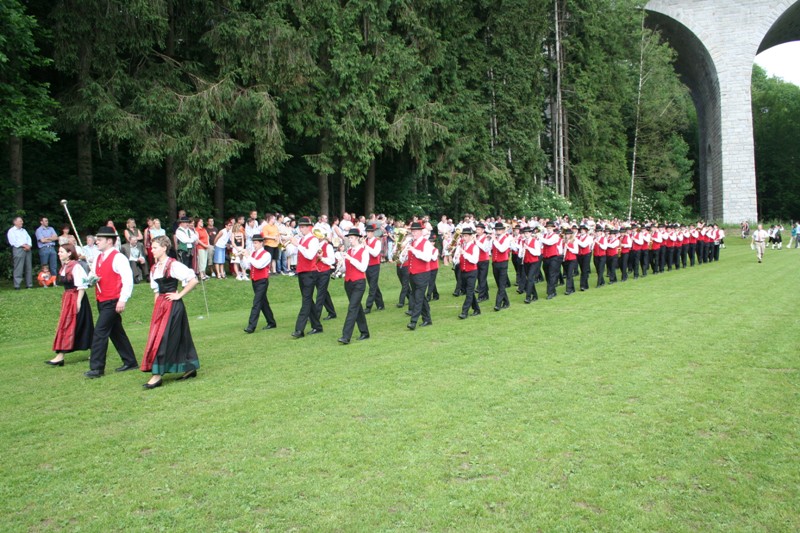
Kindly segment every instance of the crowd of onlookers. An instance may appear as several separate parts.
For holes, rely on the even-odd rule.
[[[193,269],[202,280],[231,278],[248,280],[247,268],[241,268],[245,250],[252,250],[253,235],[264,236],[264,247],[272,256],[271,274],[294,276],[297,262],[297,239],[299,235],[296,218],[294,214],[266,213],[262,216],[256,211],[223,220],[218,224],[214,218],[190,217],[181,209],[176,220],[166,228],[158,218],[148,218],[140,228],[132,217],[127,220],[121,232],[117,231],[114,221],[110,220],[105,224],[118,232],[117,247],[129,260],[136,284],[147,280],[153,260],[151,242],[155,237],[167,235],[173,242],[172,254],[180,261]],[[427,234],[436,233],[441,259],[446,266],[452,262],[450,254],[452,239],[457,229],[483,221],[487,227],[496,222],[505,222],[513,227],[542,226],[550,219],[535,217],[491,217],[480,219],[468,214],[456,222],[444,215],[434,227],[428,216],[403,221],[382,215],[357,216],[352,212],[329,220],[327,215],[321,215],[315,220],[314,232],[319,238],[329,240],[335,249],[337,261],[333,276],[340,277],[345,273],[343,256],[348,242],[344,235],[354,227],[363,235],[368,224],[376,226],[375,236],[382,241],[382,261],[392,261],[395,250],[395,230],[413,222],[421,222]],[[55,285],[58,271],[57,250],[61,244],[73,244],[89,269],[98,254],[93,235],[86,235],[83,241],[74,235],[69,224],[63,225],[58,232],[50,226],[48,218],[42,217],[34,233],[41,268],[36,276],[39,286],[47,287]],[[7,234],[8,242],[12,248],[14,265],[14,287],[33,287],[33,277],[31,256],[33,248],[31,236],[23,226],[23,219],[17,216]],[[642,226],[657,225],[657,221],[625,221],[618,219],[595,219],[589,216],[575,221],[566,215],[554,219],[556,226],[564,228],[583,225],[592,230],[597,226],[620,229],[635,222]],[[769,246],[782,248],[782,226],[773,224],[768,232]],[[790,247],[799,247],[800,222],[792,222]],[[750,234],[749,224],[741,224],[743,239]]]

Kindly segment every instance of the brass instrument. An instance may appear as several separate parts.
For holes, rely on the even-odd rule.
[[[404,250],[405,246],[407,246],[406,240],[409,235],[409,231],[404,228],[396,228],[394,233],[395,241],[395,248],[393,256],[391,261],[398,262],[400,259],[400,257]]]
[[[459,238],[460,240],[462,230],[461,228],[457,228],[454,233],[450,244],[448,248],[449,255],[453,255],[458,246]]]

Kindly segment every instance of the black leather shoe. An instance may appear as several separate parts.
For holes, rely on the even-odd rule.
[[[407,328],[412,331],[416,329],[417,325],[416,322],[411,322],[407,324]]]
[[[148,383],[143,384],[143,388],[146,389],[153,389],[162,386],[163,380],[160,380],[152,384]]]
[[[532,301],[532,299],[528,298],[527,297],[524,301],[525,304],[530,304]]]
[[[363,309],[364,314],[370,314],[371,312],[371,308],[369,307],[367,307]]]
[[[103,376],[105,371],[101,370],[91,370],[84,373],[84,376],[91,379],[99,378]]]
[[[552,294],[547,296],[547,300],[549,300],[554,299],[556,295]]]
[[[510,306],[510,302],[505,302],[501,303],[501,308],[509,308]]]
[[[456,291],[451,294],[455,297],[461,296],[461,292],[460,291]]]
[[[277,327],[276,324],[268,324],[261,329],[263,330],[267,330],[274,329]]]
[[[471,314],[471,316],[479,316],[481,313],[481,311],[473,311]]]
[[[197,373],[196,368],[192,370],[187,372],[177,379],[176,381],[186,380],[197,377]]]
[[[252,334],[254,331],[254,330],[249,328],[245,328],[243,331],[248,334]]]
[[[304,337],[304,333],[301,331],[295,331],[290,335],[294,338],[300,338]]]
[[[360,341],[366,340],[370,338],[370,336],[367,332],[367,334],[361,334],[358,339]]]
[[[343,337],[342,337],[338,339],[338,342],[341,344],[346,345],[350,343],[350,340]]]
[[[408,316],[412,316],[412,312],[409,310],[410,311],[406,311],[405,314]]]
[[[396,304],[396,307],[399,308],[403,308],[404,306],[404,304],[400,303]]]
[[[538,295],[537,297],[533,297],[532,301],[536,302],[537,300],[538,302]]]
[[[478,303],[488,300],[488,297],[479,297],[477,300]]]
[[[434,301],[438,301],[439,299],[439,295],[437,294],[438,295],[434,295],[432,299]]]
[[[50,360],[46,360],[45,363],[45,364],[53,366],[63,367],[64,365],[65,364],[63,359],[57,362],[54,362]]]
[[[377,307],[378,312],[379,311],[382,311],[386,308],[383,306],[379,307]]]
[[[430,320],[426,321],[423,321],[420,326],[420,327],[424,327],[432,325],[432,321]]]
[[[497,306],[494,306],[493,309],[495,312],[499,312],[501,308]]]
[[[565,294],[565,295],[569,296],[567,295],[570,295],[576,291],[566,291]]]
[[[464,320],[462,319],[466,319],[468,316],[467,314],[463,313],[462,313],[458,315],[458,318]]]
[[[309,331],[309,335],[317,334],[319,333],[323,333],[323,329],[322,328],[316,329],[318,328],[314,328]]]
[[[130,364],[126,364],[122,366],[115,369],[115,372],[122,372],[130,370],[137,369],[138,368],[138,364],[128,365]]]
[[[328,320],[335,319],[337,315],[335,314],[330,314],[323,318],[323,320]]]

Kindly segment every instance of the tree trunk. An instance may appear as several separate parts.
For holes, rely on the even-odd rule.
[[[375,208],[375,192],[376,170],[376,161],[373,156],[368,170],[365,184],[364,205],[364,215],[368,216],[374,212]]]
[[[166,192],[168,207],[168,213],[169,220],[177,220],[177,196],[176,192],[177,188],[177,178],[175,170],[175,162],[173,156],[166,156],[165,163]]]
[[[88,189],[91,189],[93,180],[92,151],[92,135],[90,127],[88,123],[84,122],[78,125],[77,137],[78,169],[78,177],[81,185]]]
[[[317,176],[318,193],[319,207],[319,213],[323,215],[330,216],[329,207],[330,195],[328,185],[328,176],[323,173],[318,173]]]
[[[645,47],[645,29],[644,25],[645,21],[643,11],[641,32],[639,76],[638,82],[637,93],[636,114],[633,146],[632,155],[628,218],[630,221],[632,217],[632,211],[636,173],[637,155],[639,134],[641,111],[641,102],[644,79],[644,71],[643,66]]]
[[[214,201],[216,220],[223,220],[224,212],[224,172],[220,171],[216,178],[215,189],[215,201]]]
[[[340,173],[339,203],[340,209],[342,214],[347,211],[346,204],[346,177]]]
[[[17,210],[23,210],[23,173],[22,142],[20,138],[11,136],[8,142],[9,154],[9,167],[11,179],[15,190],[15,206]]]

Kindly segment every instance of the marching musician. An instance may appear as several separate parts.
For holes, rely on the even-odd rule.
[[[572,228],[566,230],[565,235],[566,236],[564,262],[564,266],[566,281],[566,290],[565,295],[569,295],[575,292],[574,279],[578,269],[578,262],[579,244]]]
[[[529,304],[533,301],[538,301],[538,295],[534,284],[541,278],[538,277],[541,267],[541,259],[542,247],[537,235],[534,235],[534,230],[538,235],[538,225],[535,230],[530,225],[522,229],[524,242],[524,253],[523,262],[525,269],[526,286],[525,291],[526,296],[525,303]]]
[[[641,233],[641,238],[643,243],[642,246],[640,258],[640,264],[642,272],[642,276],[645,277],[649,266],[649,258],[651,242],[651,237],[650,232],[652,226],[646,225]]]
[[[245,259],[250,268],[250,276],[254,297],[248,324],[244,332],[250,334],[255,331],[260,314],[264,315],[267,323],[263,330],[276,329],[276,322],[268,300],[267,294],[269,285],[270,266],[272,262],[272,256],[264,247],[265,237],[258,232],[252,236],[253,251],[245,250]]]
[[[540,239],[542,247],[542,254],[547,284],[547,299],[550,300],[556,297],[556,291],[563,253],[563,242],[560,235],[554,231],[555,225],[552,220],[548,220],[545,226],[545,231]]]
[[[510,301],[507,293],[508,281],[508,264],[509,260],[511,243],[513,239],[507,234],[505,225],[501,222],[497,222],[494,227],[495,231],[495,237],[491,242],[491,255],[493,272],[493,276],[496,283],[497,291],[496,299],[494,310],[499,311],[510,306]]]
[[[621,256],[621,281],[627,282],[630,265],[629,261],[633,244],[632,236],[630,227],[624,227],[624,233],[620,236]]]
[[[317,272],[315,281],[316,295],[314,310],[318,323],[324,306],[328,314],[323,320],[328,320],[335,319],[337,315],[328,288],[332,273],[336,263],[335,252],[330,242],[327,238],[328,234],[324,229],[324,225],[317,224],[312,231],[312,234],[319,239],[320,243],[315,264]]]
[[[408,298],[409,309],[411,306],[411,300],[412,296],[410,287],[410,283],[408,267],[409,267],[408,254],[399,253],[396,269],[396,273],[400,284],[400,288],[399,301],[396,305],[397,308],[403,308]],[[396,243],[398,251],[407,248],[411,240],[411,236],[407,235],[402,240]],[[404,224],[398,220],[398,228],[404,228]]]
[[[576,238],[579,250],[577,259],[580,269],[580,290],[585,291],[589,289],[589,276],[591,272],[591,267],[592,251],[594,242],[592,237],[589,233],[589,228],[583,224],[579,226],[579,234]]]
[[[430,242],[433,247],[432,257],[429,263],[430,279],[427,291],[426,298],[428,302],[439,300],[439,295],[436,283],[439,267],[439,249],[435,246],[436,238],[436,234],[431,233],[429,237]]]
[[[374,234],[377,228],[376,223],[371,223],[366,225],[366,237],[365,244],[369,259],[369,264],[366,273],[366,278],[369,288],[368,294],[365,306],[364,313],[369,314],[374,304],[378,310],[384,310],[384,302],[382,293],[379,287],[379,280],[381,260],[382,243],[380,239],[376,238]]]
[[[361,301],[366,288],[366,272],[369,267],[370,255],[368,251],[368,246],[361,244],[359,230],[353,226],[346,235],[350,245],[344,256],[345,262],[345,291],[348,298],[348,310],[343,326],[342,335],[337,341],[342,344],[349,344],[354,329],[357,324],[360,334],[358,340],[365,340],[370,338],[368,327]]]
[[[632,254],[631,259],[634,279],[639,279],[639,266],[641,258],[641,250],[644,244],[644,240],[639,225],[633,225],[632,228],[633,233],[632,238],[633,245],[632,246]]]
[[[651,238],[652,245],[651,254],[651,264],[653,274],[657,274],[663,271],[665,253],[667,249],[667,245],[665,241],[666,232],[664,230],[665,226],[662,224],[657,227],[659,228],[654,228]]]
[[[697,244],[699,233],[696,228],[694,224],[690,224],[688,232],[688,254],[691,267],[695,266],[695,260],[697,253]]]
[[[518,294],[524,294],[526,285],[524,265],[523,262],[524,255],[523,236],[521,232],[521,228],[519,224],[515,223],[513,227],[513,232],[510,246],[511,252],[511,258],[515,271],[515,282],[516,288]]]
[[[606,249],[607,245],[603,227],[598,224],[595,228],[593,255],[595,269],[597,274],[597,283],[596,287],[600,287],[605,285],[605,280],[604,276],[605,272],[606,256]]]
[[[314,311],[314,293],[317,271],[315,263],[317,258],[320,245],[319,239],[312,234],[312,223],[310,217],[301,217],[298,222],[298,229],[301,234],[300,238],[292,237],[291,242],[298,249],[297,264],[296,269],[301,296],[301,307],[296,322],[295,329],[292,334],[293,338],[304,338],[304,330],[306,325],[310,320],[312,328],[308,334],[322,333],[323,329],[318,316]]]
[[[411,305],[411,317],[407,327],[411,330],[416,329],[418,320],[422,316],[422,327],[432,324],[429,304],[425,297],[425,292],[430,278],[429,265],[433,252],[433,247],[423,234],[424,227],[421,223],[415,221],[411,225],[412,240],[403,252],[407,255],[409,277],[412,294]]]
[[[688,231],[687,227],[683,224],[681,224],[678,231],[680,245],[680,252],[681,264],[682,268],[687,268],[687,257],[689,249],[689,238]]]
[[[488,276],[489,260],[492,247],[492,243],[490,238],[485,231],[486,228],[484,222],[479,222],[475,225],[476,231],[475,241],[479,251],[478,274],[478,303],[489,299],[488,280]]]
[[[618,237],[618,230],[612,227],[607,233],[606,240],[606,264],[609,281],[609,285],[617,283],[616,271],[618,267],[618,256],[620,252],[620,241]]]
[[[462,319],[467,319],[469,308],[473,309],[473,316],[481,315],[480,307],[475,295],[479,257],[479,250],[474,238],[474,233],[471,227],[465,227],[462,231],[461,243],[458,251],[459,261],[461,265],[462,281],[462,285],[463,291],[466,296],[459,318]]]

